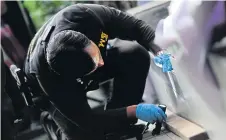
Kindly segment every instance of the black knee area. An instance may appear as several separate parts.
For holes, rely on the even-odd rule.
[[[133,46],[130,46],[133,48],[131,53],[130,56],[131,54],[130,59],[134,62],[131,62],[133,66],[133,68],[137,70],[137,72],[141,71],[146,73],[147,72],[148,72],[150,65],[150,60],[151,62],[150,56],[148,52],[145,48],[140,45],[136,43],[135,42]]]

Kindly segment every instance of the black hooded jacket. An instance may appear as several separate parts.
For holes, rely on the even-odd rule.
[[[70,84],[77,81],[71,81],[67,84],[65,88],[59,88],[64,85],[58,83],[54,84],[57,80],[49,69],[46,59],[45,53],[48,41],[50,38],[59,32],[65,30],[73,30],[82,33],[89,39],[93,41],[99,48],[104,59],[106,55],[106,49],[107,43],[109,39],[118,38],[125,40],[135,40],[144,47],[148,50],[150,50],[155,53],[161,49],[152,45],[152,41],[154,40],[154,32],[150,26],[144,22],[119,10],[112,8],[100,5],[88,4],[75,4],[77,5],[72,5],[64,9],[59,12],[43,25],[37,33],[31,43],[29,48],[27,58],[25,64],[25,72],[30,80],[34,87],[38,87],[38,83],[37,79],[41,77],[45,77],[45,79],[41,86],[51,99],[51,94],[55,94],[58,92],[64,92],[64,98],[68,97],[72,101],[64,101],[60,95],[58,99],[53,99],[54,101],[59,103],[57,105],[60,111],[72,120],[79,118],[71,118],[68,116],[73,116],[71,111],[64,110],[62,106],[68,103],[69,106],[73,106],[73,113],[78,112],[80,116],[85,116],[89,117],[93,119],[91,111],[87,106],[87,105],[83,103],[81,99],[74,100],[68,93],[68,95],[65,93],[73,91],[72,87],[75,85]],[[121,116],[126,117],[126,110],[125,108],[121,110]],[[83,89],[79,91],[75,91],[83,93]],[[61,78],[61,83],[63,80]]]

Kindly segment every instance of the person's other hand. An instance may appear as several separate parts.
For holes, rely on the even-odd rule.
[[[165,121],[167,117],[165,113],[164,113],[162,109],[155,105],[151,104],[138,104],[136,108],[136,117],[141,120],[148,122],[153,123],[157,121],[161,121],[159,122]]]

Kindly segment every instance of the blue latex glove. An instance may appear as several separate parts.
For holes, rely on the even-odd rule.
[[[138,104],[136,108],[136,117],[141,120],[152,123],[156,122],[157,120],[161,122],[164,120],[166,120],[166,116],[167,117],[165,113],[164,113],[162,109],[155,105],[151,104]]]
[[[170,59],[171,55],[169,54],[161,53],[163,54],[160,54],[154,58],[154,61],[157,66],[162,67],[163,72],[168,72],[173,70],[172,65]]]

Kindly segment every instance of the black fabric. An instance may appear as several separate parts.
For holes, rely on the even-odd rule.
[[[109,79],[114,78],[114,90],[111,99],[108,103],[106,111],[98,111],[92,110],[89,106],[84,92],[79,90],[79,87],[73,88],[75,90],[72,90],[73,81],[69,78],[65,81],[70,81],[68,82],[62,81],[58,87],[58,85],[46,86],[44,84],[48,83],[48,80],[45,76],[43,79],[39,77],[40,82],[47,91],[50,88],[55,88],[55,94],[51,96],[53,102],[55,107],[51,106],[48,110],[51,115],[53,119],[64,134],[67,139],[72,140],[94,140],[103,138],[105,133],[123,129],[121,128],[128,127],[128,119],[126,113],[126,106],[137,104],[141,102],[142,97],[146,79],[150,63],[150,58],[148,52],[143,49],[140,45],[133,42],[127,41],[120,41],[115,44],[115,46],[108,51],[108,56],[105,60],[105,65],[94,73],[87,78],[97,80],[100,82],[105,81]]]
[[[81,33],[94,42],[99,48],[103,57],[106,57],[106,46],[109,39],[118,38],[128,40],[136,40],[149,51],[153,44],[149,44],[154,40],[154,32],[150,26],[144,22],[116,9],[100,5],[88,4],[78,6],[76,5],[72,5],[64,9],[59,12],[52,18],[43,25],[34,38],[31,43],[29,49],[28,57],[30,57],[29,61],[30,65],[30,73],[34,73],[39,74],[42,67],[46,67],[45,62],[41,58],[45,58],[45,45],[44,47],[40,45],[40,41],[39,39],[49,24],[54,25],[55,29],[51,37],[60,32],[66,30],[73,30]],[[98,17],[94,15],[98,15]]]
[[[115,9],[104,6],[86,4],[88,5],[72,5],[60,11],[41,28],[32,41],[30,46],[25,64],[25,71],[28,77],[28,81],[31,81],[34,87],[40,86],[53,104],[62,115],[56,122],[61,123],[59,125],[63,132],[68,133],[69,136],[75,136],[69,132],[74,132],[75,126],[84,131],[86,136],[95,136],[99,138],[103,136],[104,129],[118,123],[122,125],[122,122],[127,121],[126,106],[136,104],[138,104],[141,100],[150,63],[150,58],[147,50],[152,47],[150,42],[152,42],[154,38],[154,32],[149,26],[142,21],[135,18],[125,13]],[[50,38],[50,40],[59,32],[67,30],[71,30],[82,33],[89,39],[93,41],[99,48],[105,63],[104,67],[100,68],[91,75],[82,78],[80,83],[70,72],[67,76],[62,76],[58,75],[52,71],[50,66],[47,62],[46,50],[48,50],[48,45],[40,42],[43,33],[48,25],[54,25],[55,28]],[[108,105],[108,111],[98,112],[94,112],[87,103],[86,92],[87,87],[91,81],[100,82],[114,77],[114,93]],[[116,37],[128,40],[137,40],[141,45],[131,41],[120,41],[121,43],[112,45],[115,46],[109,50],[107,50],[107,46],[108,40]],[[67,63],[63,59],[61,63]],[[70,67],[63,67],[66,69],[70,69]],[[98,19],[95,15],[98,15]]]

